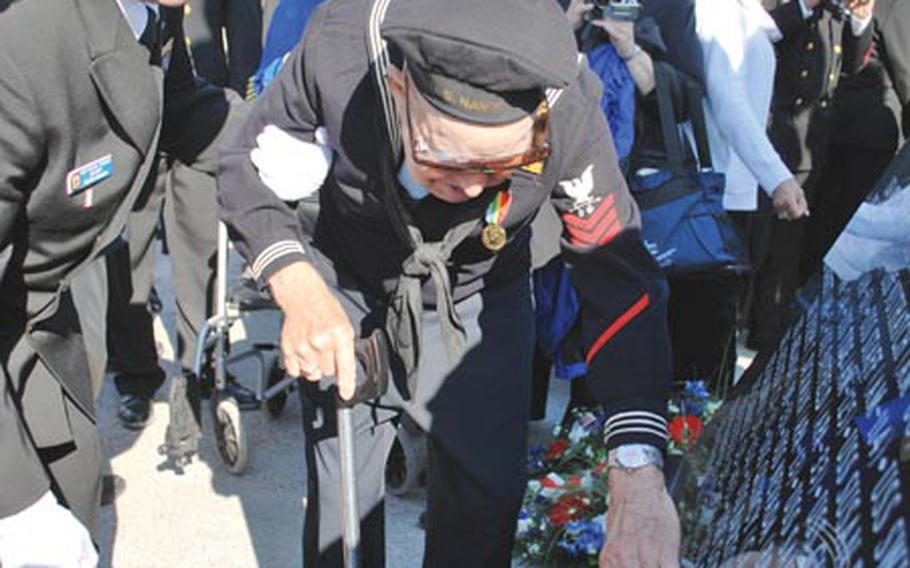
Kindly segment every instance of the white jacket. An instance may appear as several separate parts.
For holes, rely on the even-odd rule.
[[[757,188],[759,184],[770,196],[779,184],[793,176],[770,142],[766,129],[773,88],[776,61],[773,42],[780,39],[780,34],[773,20],[757,0],[696,0],[696,29],[704,54],[707,95],[705,108],[709,140],[715,170],[726,174],[724,205],[727,210],[752,211],[757,208]]]

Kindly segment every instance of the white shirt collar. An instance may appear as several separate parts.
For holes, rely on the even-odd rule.
[[[120,9],[127,21],[133,33],[134,37],[138,40],[146,28],[148,17],[147,8],[150,8],[157,16],[158,12],[158,4],[147,4],[140,0],[116,0]]]

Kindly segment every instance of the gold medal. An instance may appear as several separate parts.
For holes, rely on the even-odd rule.
[[[481,240],[484,246],[489,250],[495,252],[501,250],[505,245],[507,241],[507,234],[505,229],[499,224],[489,224],[484,227],[481,234]]]
[[[481,233],[481,240],[484,246],[492,252],[496,252],[504,248],[507,242],[507,232],[503,226],[504,220],[511,204],[511,193],[507,190],[499,191],[489,204],[484,215],[484,220],[486,223]]]

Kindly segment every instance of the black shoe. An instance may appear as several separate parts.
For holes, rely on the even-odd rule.
[[[233,377],[229,375],[225,385],[225,394],[234,398],[237,403],[240,410],[257,410],[260,406],[260,402],[255,392],[241,384]]]
[[[118,496],[125,490],[125,480],[120,476],[113,474],[104,474],[102,477],[102,486],[100,502],[100,506],[103,507],[107,506],[113,503]]]
[[[128,394],[121,396],[118,412],[118,417],[123,427],[133,430],[139,430],[143,428],[148,424],[151,413],[151,401],[149,397]]]

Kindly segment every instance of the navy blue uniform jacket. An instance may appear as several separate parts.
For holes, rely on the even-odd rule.
[[[311,17],[306,33],[274,82],[258,100],[239,136],[223,150],[218,189],[223,215],[239,248],[263,282],[283,266],[307,259],[300,243],[313,241],[359,288],[370,290],[380,297],[393,291],[410,248],[399,238],[387,212],[381,162],[400,153],[400,148],[384,151],[383,110],[369,62],[366,36],[370,0],[339,0],[321,5]],[[583,336],[593,388],[613,418],[608,445],[631,442],[651,443],[662,448],[666,440],[665,416],[670,364],[665,308],[667,293],[664,277],[640,241],[638,211],[620,171],[609,130],[600,108],[600,83],[580,58],[577,76],[566,89],[551,92],[550,156],[538,171],[517,170],[509,185],[513,202],[503,223],[510,241],[501,251],[491,252],[482,245],[479,227],[455,249],[447,265],[455,301],[488,287],[528,277],[530,266],[530,223],[543,204],[550,199],[562,221],[561,249],[581,299]],[[296,212],[265,186],[249,156],[266,125],[274,125],[302,141],[313,141],[316,127],[325,126],[335,159],[319,194],[320,212],[316,231],[306,231]],[[427,242],[441,238],[459,207],[427,197],[411,211]],[[432,308],[436,295],[429,280],[423,288],[424,304]]]

